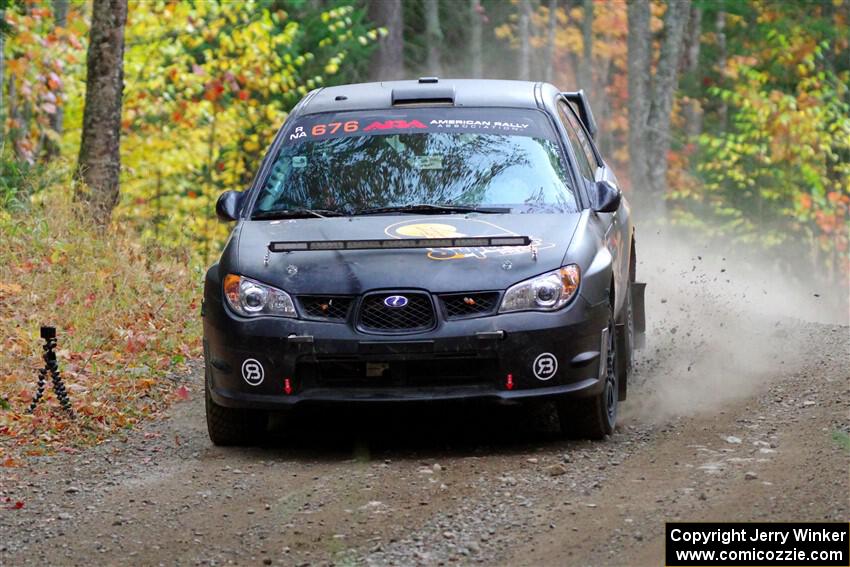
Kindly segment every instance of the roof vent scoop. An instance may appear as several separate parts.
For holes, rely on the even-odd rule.
[[[577,111],[581,120],[591,137],[595,139],[597,132],[597,125],[594,117],[591,108],[588,98],[583,90],[572,92],[563,92],[561,93],[568,102],[572,104]]]
[[[418,79],[418,83],[421,84],[430,84],[437,83],[439,82],[439,78],[434,76],[430,77],[421,77]]]
[[[453,105],[455,100],[455,89],[451,86],[442,86],[438,84],[427,84],[420,86],[411,86],[399,87],[392,89],[392,106],[415,105]]]

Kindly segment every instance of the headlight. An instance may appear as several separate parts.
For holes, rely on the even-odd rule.
[[[238,314],[244,316],[269,316],[296,317],[296,312],[291,297],[285,292],[250,279],[229,273],[224,279],[224,294],[230,307]]]
[[[504,312],[530,310],[553,311],[561,308],[567,304],[575,294],[579,286],[580,280],[580,271],[578,266],[573,263],[557,270],[538,276],[517,284],[508,289],[502,301],[499,311]]]

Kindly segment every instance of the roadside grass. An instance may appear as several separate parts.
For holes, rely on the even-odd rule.
[[[0,466],[17,466],[24,457],[59,450],[73,451],[79,447],[100,442],[108,436],[164,409],[172,401],[189,397],[188,388],[176,378],[188,371],[187,362],[200,356],[200,323],[201,271],[192,265],[190,251],[173,250],[141,242],[131,230],[117,223],[103,229],[90,224],[71,200],[69,183],[55,184],[32,199],[27,211],[0,210]],[[61,410],[48,380],[43,400],[32,415],[25,413],[36,390],[37,370],[43,366],[40,325],[57,327],[59,366],[78,418],[71,422]]]
[[[850,452],[850,435],[844,431],[838,430],[833,430],[831,437],[833,441],[834,441],[847,452]]]

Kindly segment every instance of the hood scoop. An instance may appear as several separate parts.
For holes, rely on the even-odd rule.
[[[291,241],[273,241],[268,243],[268,251],[273,253],[304,251],[366,250],[387,249],[406,249],[480,247],[504,247],[513,246],[524,247],[532,244],[532,239],[527,236],[486,236],[482,237],[438,238],[373,239],[347,240]]]

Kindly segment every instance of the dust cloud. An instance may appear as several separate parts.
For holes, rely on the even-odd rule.
[[[681,236],[657,229],[652,235],[638,235],[638,280],[646,282],[647,341],[645,349],[637,353],[629,399],[622,407],[624,421],[661,422],[673,417],[717,413],[726,405],[756,393],[775,377],[795,373],[811,362],[804,349],[819,333],[834,332],[848,334],[847,289],[837,283],[824,289],[810,280],[791,281],[776,266],[775,258],[754,259],[747,252],[694,241],[684,241]]]

